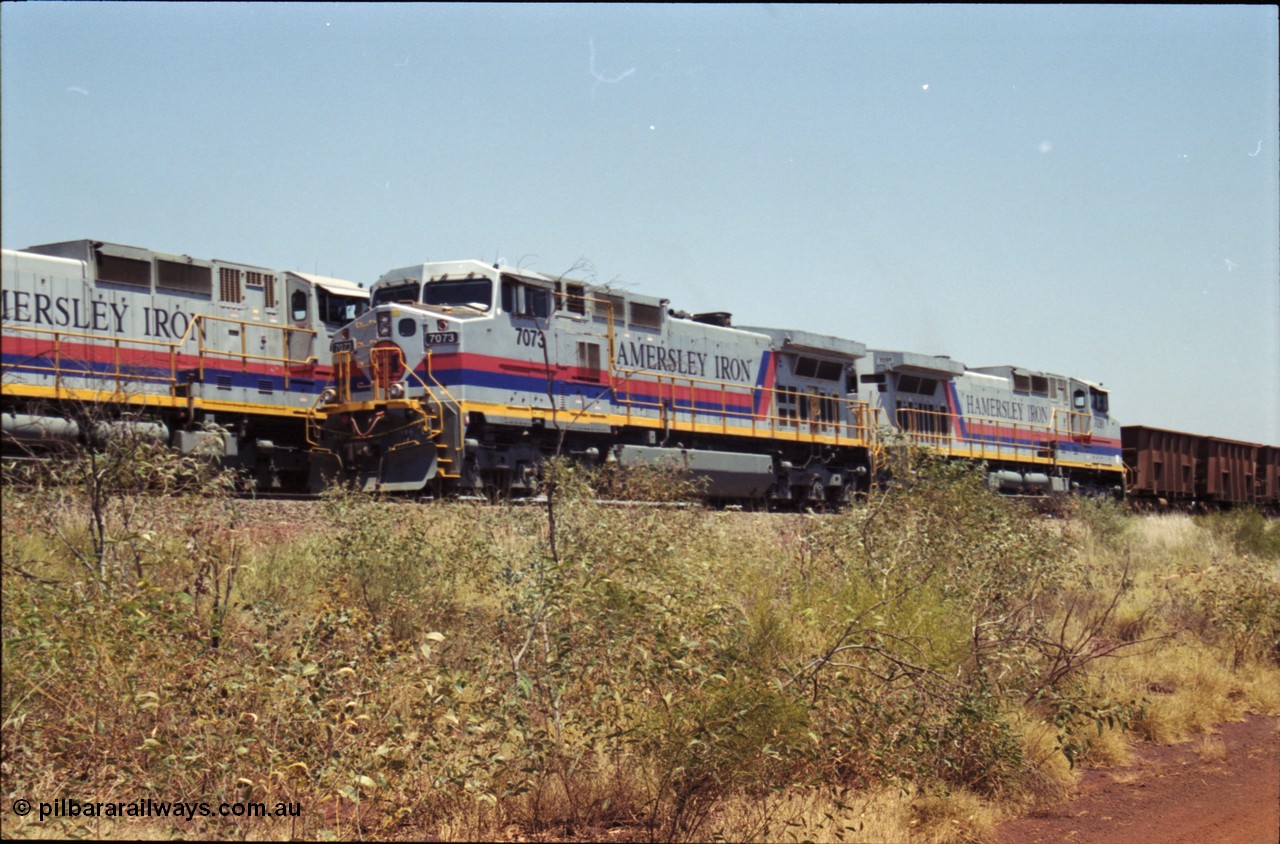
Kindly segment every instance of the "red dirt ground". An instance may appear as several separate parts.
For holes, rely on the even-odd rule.
[[[1071,800],[1055,808],[1004,823],[997,830],[996,841],[1000,844],[1047,844],[1054,841],[1081,844],[1278,844],[1280,833],[1280,719],[1251,715],[1241,722],[1219,725],[1208,744],[1200,740],[1173,746],[1144,745],[1136,749],[1134,765],[1085,771]]]

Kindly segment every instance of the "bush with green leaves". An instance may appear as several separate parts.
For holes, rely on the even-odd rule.
[[[1275,562],[1280,560],[1280,521],[1267,518],[1254,507],[1239,507],[1231,510],[1196,517],[1196,523],[1212,535],[1228,542],[1238,554]]]

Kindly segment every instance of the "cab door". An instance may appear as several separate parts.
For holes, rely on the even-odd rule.
[[[1069,428],[1072,439],[1078,442],[1089,443],[1091,439],[1093,418],[1090,405],[1090,389],[1088,385],[1072,379],[1069,383],[1070,398]]]
[[[293,329],[288,331],[287,355],[290,363],[295,365],[303,363],[316,356],[316,333],[312,330],[316,323],[315,318],[314,292],[311,285],[300,279],[291,276],[287,278],[286,293],[287,324]]]

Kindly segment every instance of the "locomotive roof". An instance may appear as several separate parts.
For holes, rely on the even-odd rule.
[[[951,377],[964,374],[966,370],[965,364],[944,356],[936,356],[910,352],[879,350],[873,350],[875,372],[883,372],[909,370]]]
[[[36,260],[43,262],[55,262],[63,267],[63,272],[69,272],[75,267],[83,274],[84,261],[79,259],[24,250],[15,250],[4,248],[3,253],[5,259],[21,262]]]
[[[1006,376],[1014,375],[1027,376],[1037,376],[1059,378],[1067,377],[1054,373],[1029,369],[1029,368],[1010,365],[1001,365],[995,366],[974,367],[971,371]]]
[[[1022,376],[1036,376],[1061,379],[1067,379],[1104,393],[1108,391],[1104,385],[1074,376],[1065,376],[1060,374],[1029,369],[1024,367],[1018,367],[1010,365],[978,367],[969,370],[972,372],[1003,377]]]
[[[312,274],[308,274],[294,271],[288,273],[337,295],[348,296],[359,296],[368,298],[369,294],[365,289],[350,281]]]
[[[750,331],[768,335],[784,351],[797,351],[850,358],[859,358],[865,356],[867,350],[865,344],[837,337],[819,334],[802,330],[747,326],[737,326],[741,330]]]

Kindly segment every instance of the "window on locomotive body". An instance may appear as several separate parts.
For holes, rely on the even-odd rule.
[[[536,285],[521,282],[504,276],[501,283],[501,310],[512,315],[543,319],[549,316],[551,309],[551,291]]]
[[[1095,413],[1100,414],[1106,414],[1109,408],[1108,395],[1105,391],[1093,389],[1091,393],[1092,408]]]
[[[505,277],[501,280],[500,291],[500,308],[504,313],[513,314],[517,312],[517,296],[518,292],[516,283],[510,279]]]
[[[524,314],[537,319],[546,319],[551,313],[551,295],[549,290],[540,287],[526,286],[525,291],[525,305]]]
[[[363,302],[362,298],[343,296],[321,288],[317,288],[317,299],[322,320],[328,323],[340,323],[344,324],[352,321],[361,313]]]
[[[478,277],[469,275],[465,278],[450,280],[447,275],[428,281],[423,290],[422,297],[424,304],[446,307],[465,307],[485,312],[491,310],[493,297],[493,285],[490,279],[482,276]]]
[[[836,382],[840,381],[844,373],[844,368],[839,362],[823,360],[818,362],[817,371],[815,377],[821,380],[832,381]]]
[[[293,319],[294,322],[307,322],[307,291],[303,290],[295,290],[289,298],[289,314]]]
[[[1082,389],[1076,389],[1072,395],[1074,409],[1084,411],[1087,406],[1087,401],[1085,391]]]
[[[371,302],[371,306],[394,303],[413,304],[419,302],[421,291],[421,285],[417,280],[407,279],[399,283],[383,286],[374,291]]]

